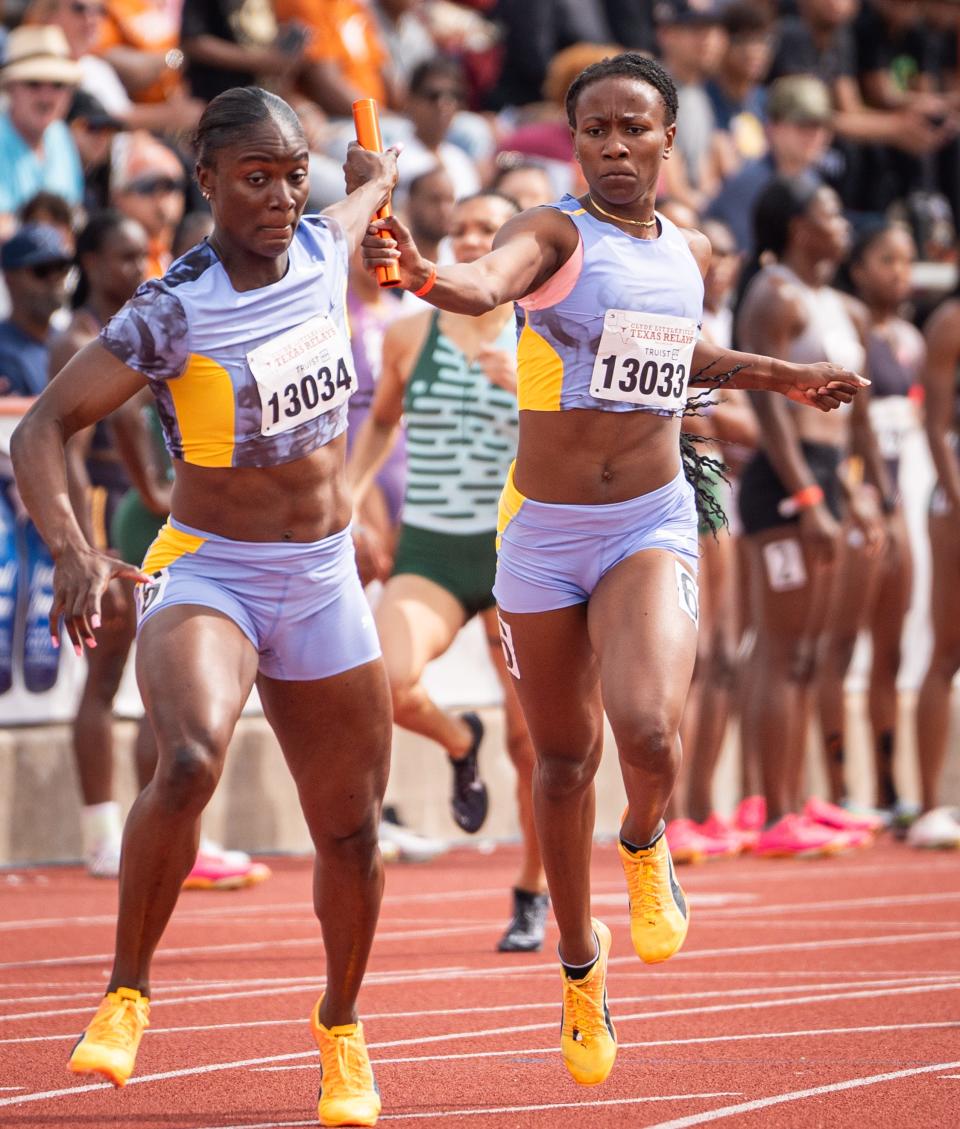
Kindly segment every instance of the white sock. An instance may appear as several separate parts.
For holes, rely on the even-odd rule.
[[[88,853],[103,843],[112,842],[119,844],[122,834],[122,822],[119,803],[115,801],[108,801],[98,804],[84,805],[81,811],[81,823],[84,852]]]

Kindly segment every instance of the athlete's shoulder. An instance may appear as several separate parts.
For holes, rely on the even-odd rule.
[[[206,272],[219,263],[219,258],[207,240],[203,240],[173,262],[160,281],[163,286],[171,290],[199,280]]]
[[[696,229],[688,228],[676,228],[685,241],[702,275],[705,276],[712,257],[712,246],[708,237],[702,232]]]

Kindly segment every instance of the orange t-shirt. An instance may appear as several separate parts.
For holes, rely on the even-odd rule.
[[[382,71],[388,59],[388,53],[381,39],[374,16],[361,0],[326,0],[322,3],[312,0],[275,0],[274,6],[278,22],[297,21],[309,29],[311,36],[305,50],[305,57],[311,61],[330,61],[338,66],[345,80],[353,85],[363,96],[375,98],[383,105],[387,93]]]
[[[94,50],[101,55],[115,46],[124,46],[150,52],[164,52],[179,46],[181,17],[184,0],[107,0],[105,16],[101,24],[101,33]],[[167,69],[156,82],[132,95],[134,101],[144,103],[162,102],[181,85],[182,79],[179,71]]]

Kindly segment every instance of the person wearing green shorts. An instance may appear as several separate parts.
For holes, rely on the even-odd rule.
[[[429,309],[391,324],[384,340],[383,366],[371,408],[354,442],[347,468],[357,507],[405,422],[406,428],[407,476],[401,528],[392,572],[375,613],[392,693],[395,723],[441,744],[452,768],[451,814],[459,827],[470,833],[478,831],[487,816],[488,794],[477,767],[484,726],[476,712],[450,713],[432,701],[421,680],[427,663],[445,653],[464,624],[476,614],[482,619],[491,659],[504,691],[508,753],[518,773],[517,796],[524,851],[513,895],[513,916],[498,946],[501,951],[536,951],[543,943],[547,898],[532,812],[533,749],[502,649],[494,598],[498,499],[516,450],[518,427],[516,392],[516,322],[512,303],[477,318]],[[467,263],[490,250],[497,230],[519,210],[509,197],[486,191],[456,204],[450,238],[455,259]]]

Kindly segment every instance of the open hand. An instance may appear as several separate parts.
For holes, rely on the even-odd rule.
[[[121,579],[149,582],[151,577],[138,568],[88,546],[82,550],[72,549],[64,550],[55,560],[53,600],[49,620],[50,633],[55,647],[60,646],[60,618],[78,656],[83,653],[83,647],[96,648],[95,630],[101,626],[101,604],[104,593],[111,581]]]

